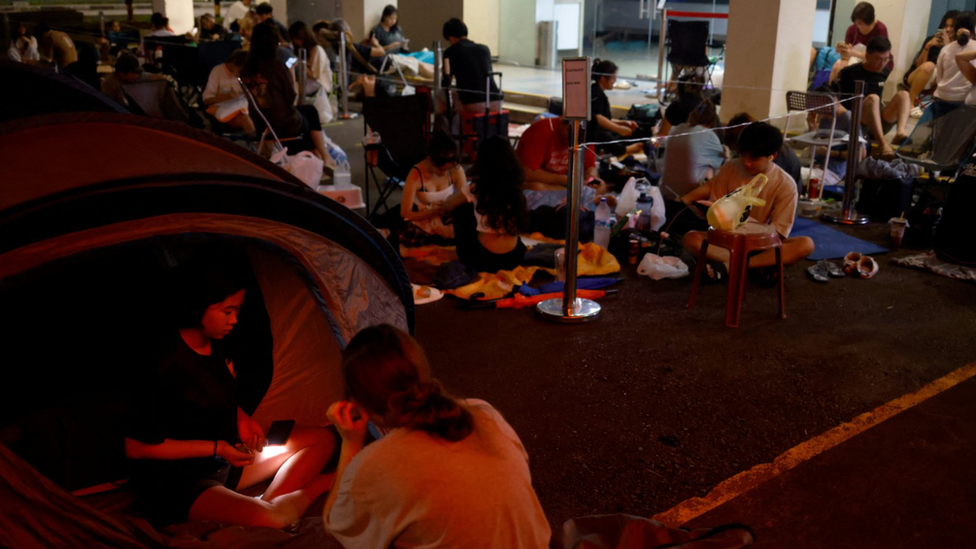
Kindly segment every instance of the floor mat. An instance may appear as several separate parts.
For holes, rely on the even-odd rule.
[[[812,238],[816,246],[815,250],[807,259],[815,261],[823,259],[834,259],[843,258],[847,253],[852,251],[867,255],[871,255],[888,252],[888,249],[851,236],[816,221],[809,219],[797,217],[790,237],[805,236]]]
[[[892,260],[893,264],[927,270],[946,277],[963,280],[967,280],[971,282],[976,282],[976,268],[949,263],[938,258],[934,252],[925,253]]]

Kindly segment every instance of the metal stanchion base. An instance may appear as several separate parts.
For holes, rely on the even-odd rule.
[[[546,320],[563,323],[575,323],[591,321],[597,319],[601,311],[600,305],[594,301],[587,299],[576,298],[575,305],[572,315],[567,316],[563,308],[563,298],[553,298],[538,303],[536,307],[536,311],[539,316]]]
[[[354,119],[358,117],[358,113],[352,112],[351,113],[347,113],[339,116],[339,118],[345,120]]]
[[[823,214],[821,217],[825,220],[833,223],[849,225],[861,225],[869,223],[869,218],[858,214],[852,210],[849,217],[845,217],[842,213],[838,215]]]

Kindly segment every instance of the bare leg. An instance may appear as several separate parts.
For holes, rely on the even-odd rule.
[[[706,232],[702,231],[690,231],[684,236],[683,243],[684,248],[696,258],[699,256]],[[713,261],[722,262],[728,267],[730,256],[729,251],[714,245],[710,245],[707,250],[706,255],[706,260]]]
[[[896,122],[896,133],[893,139],[893,143],[899,143],[907,137],[906,128],[912,104],[910,98],[909,93],[905,91],[899,91],[886,106],[882,114],[882,118],[887,122]]]
[[[211,520],[231,524],[247,526],[262,526],[281,529],[299,519],[313,501],[331,488],[335,475],[319,475],[303,488],[278,497],[270,501],[248,497],[223,487],[214,487],[204,492],[196,499],[191,507],[188,518],[192,521]]]
[[[784,265],[793,264],[809,256],[814,251],[815,247],[813,240],[808,237],[794,237],[784,239],[782,245],[782,260]],[[749,268],[758,268],[769,267],[775,265],[775,250],[770,249],[762,252],[751,257],[749,261]]]
[[[631,154],[635,154],[643,152],[643,143],[633,143],[626,146],[626,154],[630,155]]]
[[[881,148],[882,155],[889,155],[893,154],[893,150],[890,144],[885,140],[880,109],[880,100],[877,95],[873,94],[867,96],[863,99],[862,108],[861,123],[868,125],[870,133]]]
[[[914,105],[918,97],[926,88],[936,68],[934,63],[927,62],[916,68],[909,76],[908,80],[910,87],[909,94],[911,105]]]
[[[324,162],[326,166],[334,167],[334,161],[328,151],[324,136],[324,132],[320,131],[310,131],[311,136],[316,149],[315,152]]]
[[[243,131],[249,135],[254,135],[256,131],[253,121],[249,115],[241,114],[230,120],[227,124],[232,127]]]
[[[266,502],[288,493],[300,489],[320,474],[322,469],[335,450],[335,438],[329,429],[314,427],[295,427],[286,445],[265,447],[264,451],[256,453],[255,463],[244,469],[238,488],[246,488],[275,476],[262,498]]]

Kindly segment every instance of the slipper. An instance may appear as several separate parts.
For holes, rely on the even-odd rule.
[[[840,266],[835,263],[825,260],[821,260],[819,263],[823,264],[829,276],[839,278],[843,278],[846,274],[844,270]]]
[[[899,134],[894,136],[892,140],[892,145],[900,145],[906,141],[907,141],[909,136],[905,134]]]
[[[829,280],[827,268],[822,261],[808,267],[807,271],[808,275],[815,281],[819,283],[827,283]]]
[[[852,274],[857,271],[857,263],[862,257],[861,253],[855,252],[849,252],[844,258],[844,265],[843,270],[848,274]]]
[[[726,280],[728,276],[728,271],[723,262],[717,261],[706,261],[706,268],[704,271],[705,276],[703,280],[707,283],[717,283]],[[711,269],[711,273],[708,269],[709,266]]]
[[[862,279],[870,279],[879,271],[879,264],[869,256],[862,256],[857,265],[857,271]]]

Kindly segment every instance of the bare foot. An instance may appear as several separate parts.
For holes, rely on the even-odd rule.
[[[901,144],[907,140],[909,136],[903,133],[897,133],[892,140],[892,145],[896,145],[896,146]]]

